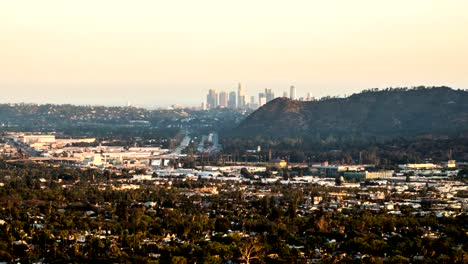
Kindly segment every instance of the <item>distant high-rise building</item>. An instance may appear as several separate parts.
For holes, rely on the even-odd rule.
[[[233,91],[229,93],[228,106],[231,109],[236,109],[237,107],[236,100],[237,102],[236,97],[236,93],[237,92]]]
[[[207,94],[206,104],[206,108],[209,109],[213,109],[217,107],[218,105],[218,100],[216,91],[214,89],[210,89],[208,95]]]
[[[238,92],[237,96],[238,94],[237,107],[239,108],[243,108],[245,104],[245,96],[241,85],[239,82],[238,87]]]
[[[311,94],[312,93],[308,92],[306,97],[306,101],[311,101]]]
[[[250,96],[250,101],[248,105],[249,108],[252,109],[256,109],[260,106],[257,105],[259,104],[255,102],[255,96]]]
[[[288,98],[288,94],[285,90],[283,93],[283,97]]]
[[[249,108],[255,110],[259,108],[258,104],[254,102],[255,103],[249,103]]]
[[[266,104],[267,103],[267,99],[264,93],[260,93],[259,96],[259,107],[260,107]]]
[[[290,89],[290,99],[292,100],[296,100],[296,88],[293,86],[291,86]]]
[[[268,102],[272,101],[275,97],[275,96],[271,89],[265,89],[265,92],[266,102]]]
[[[246,95],[242,95],[239,97],[238,108],[245,108],[247,105]]]
[[[219,93],[219,99],[218,103],[219,107],[224,108],[226,108],[228,106],[228,102],[227,93],[223,91]]]
[[[259,107],[264,106],[262,105],[266,104],[266,97],[265,93],[259,93],[258,98],[258,103]]]

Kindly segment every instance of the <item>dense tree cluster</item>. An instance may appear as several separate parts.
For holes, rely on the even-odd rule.
[[[224,138],[222,141],[224,152],[236,156],[240,160],[246,160],[247,150],[261,146],[263,151],[248,158],[249,161],[256,161],[255,159],[267,160],[271,153],[272,158],[283,158],[295,163],[318,162],[322,162],[326,160],[333,163],[350,164],[356,164],[360,163],[380,165],[385,166],[393,164],[418,163],[424,162],[428,158],[435,162],[444,162],[450,159],[454,159],[460,161],[468,160],[468,137],[446,138],[430,139],[432,138],[415,138],[411,139],[401,138],[380,141],[370,138],[360,141],[349,141],[348,138],[339,139],[335,138],[332,142],[325,140],[316,141],[299,138],[267,139],[261,137],[249,138]]]
[[[215,109],[208,111],[201,111],[189,109],[172,109],[166,110],[162,109],[152,110],[134,107],[77,106],[73,105],[59,105],[47,104],[43,105],[31,104],[0,104],[0,124],[3,131],[34,131],[41,132],[62,131],[67,136],[88,136],[101,138],[110,137],[138,137],[152,139],[156,139],[161,136],[171,136],[182,130],[189,130],[195,134],[232,129],[251,112],[235,111],[228,109]]]
[[[213,181],[186,181],[177,178],[166,184],[140,183],[140,189],[119,190],[122,183],[117,179],[126,179],[130,172],[116,173],[86,169],[79,169],[43,164],[0,162],[0,219],[0,261],[18,260],[22,262],[43,260],[48,263],[77,262],[133,262],[162,263],[225,263],[229,260],[238,263],[305,263],[313,259],[325,263],[349,262],[354,263],[466,263],[468,259],[467,216],[463,215],[453,218],[438,218],[432,215],[418,216],[411,214],[411,208],[401,207],[402,215],[391,215],[384,212],[377,213],[358,208],[340,212],[328,209],[327,204],[335,199],[331,193],[340,191],[335,187],[302,186],[295,188],[279,185],[270,186],[267,192],[260,192],[267,186],[230,184]],[[315,196],[323,199],[317,210],[309,210],[304,207],[313,201]],[[207,195],[197,190],[218,187],[220,191],[218,195]],[[358,194],[359,190],[349,189],[350,193]],[[386,199],[395,195],[388,193]],[[437,234],[434,238],[426,234]]]

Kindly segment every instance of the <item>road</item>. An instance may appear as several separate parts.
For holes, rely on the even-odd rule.
[[[15,147],[19,150],[21,150],[22,153],[28,157],[39,157],[41,156],[41,152],[39,152],[32,148],[27,145],[21,143],[15,142],[12,138],[8,137],[4,137],[5,142]]]
[[[170,154],[177,155],[181,155],[183,150],[187,147],[189,146],[191,139],[187,134],[183,139],[181,143],[179,145],[174,151],[173,153]]]

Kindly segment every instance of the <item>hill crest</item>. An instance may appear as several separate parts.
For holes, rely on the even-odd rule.
[[[443,134],[466,133],[468,129],[468,92],[464,90],[455,90],[448,87],[420,87],[412,89],[401,88],[381,90],[371,89],[343,98],[333,98],[329,97],[313,102],[296,101],[285,98],[277,98],[260,108],[245,119],[234,131],[234,135],[244,137],[264,136],[272,138],[291,137],[309,137],[315,135],[347,135],[352,134],[387,137],[402,136],[415,136],[425,134]]]

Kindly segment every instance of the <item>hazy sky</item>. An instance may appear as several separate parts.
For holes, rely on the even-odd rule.
[[[147,1],[89,0],[70,1],[60,0],[0,0],[0,102],[13,102],[62,103],[122,105],[128,101],[141,105],[169,105],[175,103],[197,105],[204,99],[208,89],[233,90],[240,81],[250,96],[267,87],[272,88],[279,96],[292,84],[296,86],[299,97],[310,91],[315,96],[350,94],[367,88],[397,86],[432,85],[445,85],[464,89],[468,87],[468,1],[464,0],[351,0],[304,1],[246,0]]]

